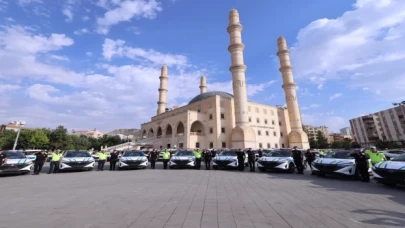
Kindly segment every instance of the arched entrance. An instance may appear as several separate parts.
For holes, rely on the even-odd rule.
[[[146,138],[147,136],[147,131],[144,129],[142,133],[142,138]]]
[[[154,137],[154,132],[152,128],[149,130],[148,137]]]
[[[172,128],[170,124],[169,123],[166,127],[166,131],[165,134],[167,137],[171,137],[172,135]]]
[[[184,135],[185,130],[184,127],[184,126],[182,122],[180,122],[177,127],[176,134],[180,136],[180,135]]]
[[[203,135],[204,133],[204,129],[203,125],[200,121],[196,121],[192,123],[190,131],[190,135]]]
[[[157,130],[157,138],[161,138],[162,136],[162,128],[159,126]]]

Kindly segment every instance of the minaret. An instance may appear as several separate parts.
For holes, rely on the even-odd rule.
[[[245,46],[242,42],[241,33],[243,28],[240,23],[238,10],[232,9],[229,14],[229,24],[227,31],[230,37],[230,44],[228,49],[231,54],[231,65],[230,70],[232,73],[234,99],[235,127],[232,132],[232,148],[256,148],[256,139],[254,130],[250,126],[248,119],[248,106],[245,76],[246,67],[244,64],[243,51]]]
[[[200,92],[201,94],[206,93],[207,86],[206,83],[206,78],[203,74],[203,76],[201,76],[200,84],[199,89],[200,87]]]
[[[166,104],[167,87],[168,76],[167,71],[167,67],[168,66],[164,65],[163,66],[161,69],[161,76],[159,77],[160,81],[160,86],[158,90],[159,92],[159,101],[156,103],[158,104],[157,115],[164,113],[166,108]]]
[[[303,130],[302,125],[301,116],[296,93],[296,85],[294,82],[292,71],[293,67],[291,66],[289,54],[290,54],[286,41],[284,37],[278,37],[278,50],[277,54],[280,60],[280,67],[279,71],[282,73],[283,83],[282,87],[284,90],[286,98],[288,114],[291,127],[291,131],[288,136],[289,142],[289,147],[297,146],[298,148],[305,149],[309,148],[308,136]]]

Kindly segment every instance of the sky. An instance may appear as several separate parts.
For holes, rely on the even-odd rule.
[[[281,87],[282,81],[277,55],[277,38],[284,35],[291,51],[294,79],[298,86],[297,94],[304,124],[325,125],[335,132],[349,125],[349,119],[392,107],[392,103],[405,100],[405,5],[402,0],[305,0],[253,0],[214,0],[0,0],[0,120],[2,125],[14,120],[25,120],[27,126],[54,128],[60,124],[70,129],[98,129],[105,132],[120,128],[138,128],[156,114],[157,106],[160,69],[164,63],[168,66],[169,78],[167,107],[186,104],[199,93],[199,80],[202,74],[207,77],[208,91],[224,91],[232,93],[230,66],[229,39],[227,28],[229,11],[233,8],[238,9],[243,27],[242,39],[245,46],[244,57],[247,68],[246,73],[248,100],[270,105],[285,105],[285,96]]]

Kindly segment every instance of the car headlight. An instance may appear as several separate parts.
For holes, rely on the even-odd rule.
[[[71,161],[66,159],[62,159],[62,162],[65,163],[70,163]]]
[[[232,159],[232,161],[237,161],[237,159]]]
[[[187,160],[192,161],[194,161],[196,159],[191,157]]]

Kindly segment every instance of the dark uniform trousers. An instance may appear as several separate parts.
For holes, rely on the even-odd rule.
[[[110,160],[110,170],[115,170],[116,165],[117,161],[115,160]]]
[[[44,161],[35,161],[34,170],[34,174],[36,174],[40,173],[44,164]]]
[[[248,159],[249,167],[250,167],[250,171],[255,171],[255,160],[253,159]]]
[[[155,166],[156,160],[150,160],[151,165],[151,169],[155,169]]]
[[[367,163],[363,162],[358,162],[360,163],[357,163],[359,173],[361,177],[362,181],[368,181],[366,182],[370,181],[370,177],[369,175],[368,168],[369,168]]]
[[[196,164],[195,165],[195,169],[200,170],[201,166],[201,160],[203,159],[199,158],[196,158],[195,160]]]
[[[303,163],[302,159],[294,159],[294,162],[296,167],[299,174],[303,173],[304,167],[303,168]]]
[[[99,170],[103,171],[104,169],[105,160],[98,160],[98,170]]]
[[[56,173],[59,169],[59,161],[51,161],[50,164],[50,168],[48,173],[50,174],[51,173]]]
[[[242,158],[238,158],[238,168],[240,171],[244,171],[245,166],[244,165],[244,159]]]
[[[164,170],[165,169],[167,169],[167,164],[168,166],[169,159],[163,159]]]
[[[210,169],[211,159],[207,158],[204,159],[206,170],[209,170]]]

